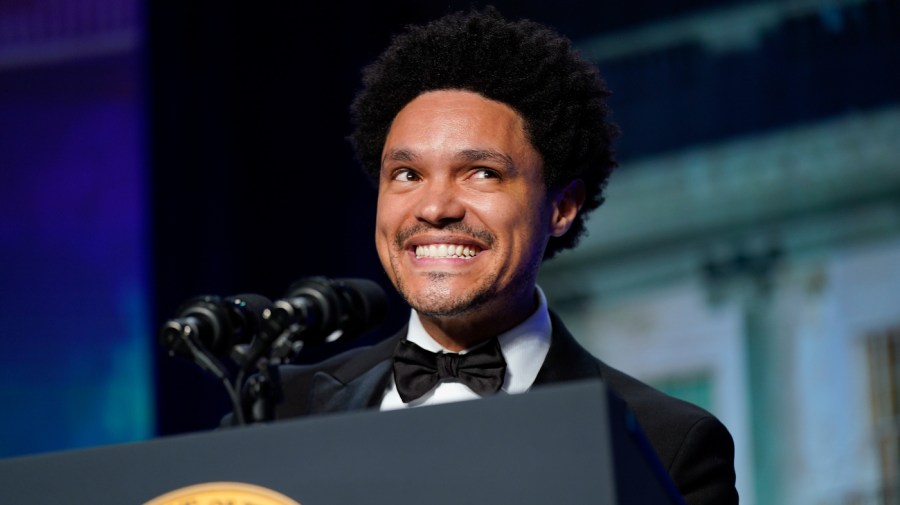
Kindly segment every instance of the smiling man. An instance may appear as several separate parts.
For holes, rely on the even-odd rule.
[[[575,245],[584,228],[584,217],[603,202],[602,191],[615,165],[612,143],[618,129],[609,121],[606,100],[609,93],[594,67],[579,56],[568,40],[549,28],[527,20],[509,21],[492,8],[452,14],[402,33],[365,72],[363,86],[352,107],[355,128],[351,139],[361,163],[379,187],[375,236],[378,255],[393,284],[412,308],[408,325],[391,338],[372,347],[352,350],[316,365],[283,367],[284,402],[275,409],[279,418],[366,408],[399,409],[477,398],[494,393],[522,393],[544,384],[599,378],[631,408],[660,459],[689,504],[737,504],[731,436],[713,415],[691,404],[669,397],[598,360],[581,347],[551,311],[536,281],[542,262]]]
[[[527,139],[524,121],[513,108],[465,89],[428,91],[409,102],[395,117],[385,142],[379,176],[376,242],[379,255],[392,282],[416,312],[426,332],[447,350],[458,352],[504,332],[526,319],[537,307],[535,292],[536,277],[550,236],[560,237],[568,230],[584,198],[582,183],[576,180],[559,190],[548,191],[543,182],[542,158]]]

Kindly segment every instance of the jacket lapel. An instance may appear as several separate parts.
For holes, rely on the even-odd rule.
[[[406,337],[407,328],[405,327],[393,336],[373,346],[369,352],[361,352],[332,372],[320,371],[313,376],[309,399],[310,413],[328,413],[362,409],[375,406],[380,400],[391,374],[391,358],[398,341]]]
[[[317,372],[313,378],[310,402],[311,413],[327,413],[363,409],[371,406],[376,394],[384,391],[391,368],[391,362],[389,358],[378,363],[367,371],[348,383],[344,383],[334,376],[325,372]]]
[[[546,358],[534,382],[534,386],[554,383],[596,378],[601,378],[601,366],[599,361],[580,345],[568,331],[558,316],[550,311],[552,330],[551,345]]]

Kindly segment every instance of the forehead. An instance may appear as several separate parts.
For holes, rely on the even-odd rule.
[[[506,153],[511,157],[532,155],[536,152],[526,136],[523,118],[514,109],[503,103],[488,99],[473,92],[458,90],[442,90],[423,93],[406,105],[393,120],[385,142],[383,155],[394,148],[415,151],[430,151],[452,149],[491,149]]]

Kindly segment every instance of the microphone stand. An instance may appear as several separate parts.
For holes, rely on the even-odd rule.
[[[178,351],[191,359],[200,369],[213,375],[223,384],[231,401],[235,424],[260,423],[274,420],[274,408],[282,399],[280,376],[277,365],[290,360],[283,356],[273,357],[272,343],[285,332],[283,322],[266,318],[264,327],[255,335],[253,345],[240,344],[233,347],[228,356],[233,364],[237,366],[236,372],[228,372],[235,367],[227,367],[207,345],[198,336],[200,330],[197,319],[174,319],[167,322],[160,333],[160,341],[169,348],[169,354],[174,355]],[[247,377],[247,373],[255,368],[257,372]]]
[[[243,403],[242,407],[245,411],[245,415],[251,423],[263,423],[273,421],[275,406],[284,398],[280,380],[280,373],[278,367],[273,365],[267,359],[265,364],[260,366],[260,371],[249,378],[244,389],[245,395],[242,399]]]
[[[289,337],[292,329],[283,312],[266,309],[262,316],[263,324],[251,344],[232,353],[232,358],[240,364],[240,369],[236,376],[235,382],[242,392],[239,405],[235,405],[235,410],[240,409],[244,420],[253,423],[266,423],[274,420],[275,406],[282,400],[283,395],[278,365],[290,362],[284,354],[282,349],[273,349],[279,340]],[[245,375],[254,365],[257,371],[245,380]]]
[[[224,386],[233,406],[235,418],[238,425],[245,424],[244,412],[241,403],[241,374],[239,373],[236,379],[232,380],[226,367],[195,335],[197,331],[193,325],[170,321],[163,328],[164,341],[170,348],[169,355],[175,355],[171,345],[177,341],[183,344],[182,349],[186,349],[193,362],[201,369],[214,375]]]

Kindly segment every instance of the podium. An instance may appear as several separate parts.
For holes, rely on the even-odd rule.
[[[298,503],[304,505],[438,505],[484,503],[526,505],[568,504],[623,505],[684,505],[624,404],[595,380],[542,387],[521,395],[498,395],[484,399],[381,413],[375,410],[326,415],[163,438],[142,442],[0,460],[0,501],[7,503],[54,503],[202,505],[258,505]],[[232,485],[251,487],[274,496],[236,499],[220,498],[204,492]]]

